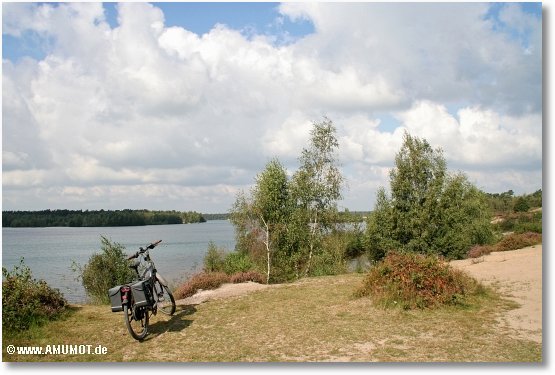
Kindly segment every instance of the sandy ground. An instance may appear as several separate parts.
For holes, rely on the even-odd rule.
[[[276,285],[269,285],[250,282],[234,284],[227,283],[214,290],[201,290],[191,297],[175,301],[177,305],[196,305],[211,300],[244,295],[252,291],[264,289],[275,286]]]
[[[503,252],[495,252],[479,258],[454,261],[450,263],[453,267],[461,269],[485,284],[497,288],[502,295],[518,303],[520,307],[510,311],[500,319],[500,324],[505,324],[516,330],[521,338],[526,338],[538,342],[542,342],[542,244],[518,250]]]
[[[495,252],[479,258],[453,261],[449,264],[465,271],[478,280],[497,289],[504,296],[518,303],[520,307],[510,311],[500,318],[500,323],[514,329],[521,338],[525,338],[542,343],[542,244],[514,251],[500,252]],[[238,284],[225,284],[215,290],[209,290],[199,291],[193,296],[176,301],[177,305],[195,305],[211,300],[244,295],[252,291],[279,286],[277,285],[265,285],[252,282]]]

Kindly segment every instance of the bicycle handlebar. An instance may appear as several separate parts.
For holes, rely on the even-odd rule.
[[[152,249],[162,242],[162,240],[159,240],[152,243],[144,248],[140,247],[139,251],[132,255],[127,258],[127,260],[130,260],[136,258],[141,254],[145,252],[146,250],[151,249]]]
[[[162,242],[162,240],[157,240],[159,241],[154,242],[147,246],[147,249],[152,249],[158,245],[158,244]]]

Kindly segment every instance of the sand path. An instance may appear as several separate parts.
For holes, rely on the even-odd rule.
[[[449,263],[454,267],[464,270],[472,276],[485,284],[497,288],[502,295],[518,303],[520,307],[510,311],[501,318],[501,322],[516,330],[521,338],[526,338],[538,342],[542,342],[542,244],[517,250],[502,252],[495,252],[479,258],[454,261]]]

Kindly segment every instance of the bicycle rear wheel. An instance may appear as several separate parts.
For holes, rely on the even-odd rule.
[[[144,307],[139,308],[137,312],[139,316],[134,317],[132,309],[126,304],[124,307],[124,318],[126,326],[130,334],[133,338],[137,340],[141,340],[145,338],[148,333],[149,314],[146,308]]]
[[[167,315],[173,315],[176,309],[175,300],[171,292],[167,286],[161,284],[157,279],[155,282],[155,291],[157,294],[156,298],[157,302],[157,308],[162,312]]]

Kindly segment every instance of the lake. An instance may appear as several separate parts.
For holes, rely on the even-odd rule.
[[[31,268],[34,278],[45,280],[51,287],[58,288],[70,302],[81,303],[86,301],[86,295],[81,283],[75,280],[77,275],[71,270],[72,260],[84,266],[92,254],[100,252],[101,235],[124,246],[127,254],[133,254],[138,248],[160,239],[164,241],[149,253],[159,271],[173,287],[201,269],[206,251],[210,241],[230,251],[234,249],[235,244],[234,227],[228,220],[215,220],[204,223],[193,224],[122,227],[88,227],[2,228],[2,266],[10,270],[24,257],[25,264]]]

